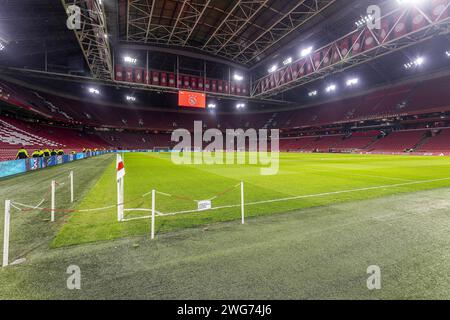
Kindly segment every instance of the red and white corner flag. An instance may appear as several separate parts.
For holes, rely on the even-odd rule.
[[[125,175],[125,169],[123,160],[120,154],[118,154],[117,157],[117,180],[118,180],[122,179]]]

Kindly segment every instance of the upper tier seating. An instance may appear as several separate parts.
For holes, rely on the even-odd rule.
[[[318,138],[319,137],[302,137],[298,138],[280,139],[280,150],[283,151],[295,151],[308,150],[309,146],[315,142]]]
[[[332,136],[324,136],[310,144],[307,148],[304,149],[307,151],[311,151],[315,150],[321,152],[328,152],[335,147],[335,145],[341,142],[344,137],[344,135],[334,135]]]
[[[417,151],[424,152],[448,152],[450,149],[450,129],[444,129],[438,134],[430,138],[422,145],[417,149]]]
[[[141,149],[151,150],[156,147],[169,148],[172,146],[171,139],[171,135],[167,134],[159,134],[140,132],[130,133],[132,132],[99,132],[98,136],[110,145],[115,148],[124,150],[128,149],[133,150],[137,150]]]
[[[333,149],[340,150],[364,149],[365,148],[374,142],[375,138],[373,137],[365,137],[351,136],[349,137],[344,139],[340,141],[334,145]]]
[[[20,107],[34,110],[50,118],[71,123],[79,123],[87,125],[134,129],[173,130],[179,128],[192,129],[194,121],[202,121],[205,128],[217,128],[221,129],[234,128],[272,128],[287,129],[307,127],[315,127],[333,124],[353,122],[412,114],[450,110],[450,91],[448,87],[450,76],[417,83],[407,84],[386,88],[367,94],[296,110],[275,112],[257,113],[246,113],[214,114],[206,112],[197,112],[155,111],[142,106],[129,107],[95,103],[88,101],[74,100],[51,94],[39,92],[9,83],[0,82],[0,86],[4,92],[8,91],[8,102]]]
[[[424,137],[426,130],[418,130],[416,131],[405,131],[393,132],[387,136],[377,141],[371,146],[370,151],[383,152],[393,152],[391,153],[403,152],[408,149],[414,149]]]

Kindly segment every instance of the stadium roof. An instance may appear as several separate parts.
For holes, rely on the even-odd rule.
[[[181,57],[184,70],[202,70],[200,60],[208,61],[208,76],[220,78],[224,65],[251,72],[256,79],[266,74],[268,66],[285,58],[298,50],[302,44],[311,44],[317,48],[333,41],[355,29],[354,23],[360,16],[365,14],[368,4],[397,5],[395,0],[362,0],[358,1],[344,0],[335,1],[329,0],[200,0],[195,2],[184,0],[102,0],[106,22],[103,30],[107,36],[107,50],[111,49],[109,56],[133,49],[151,52],[150,63],[164,69],[170,70],[175,56]],[[67,15],[62,4],[81,3],[85,6],[96,2],[84,0],[59,1],[51,0],[22,0],[18,1],[4,1],[0,3],[0,38],[8,42],[7,48],[0,53],[0,67],[39,70],[50,74],[57,73],[96,77],[96,65],[85,58],[85,51],[78,36],[66,27]],[[415,46],[367,62],[342,73],[326,74],[317,80],[271,97],[283,101],[294,101],[298,104],[309,103],[307,93],[316,88],[320,89],[329,81],[341,81],[353,74],[361,78],[365,86],[380,85],[414,76],[413,72],[405,72],[401,65],[420,53],[430,55],[426,67],[421,73],[449,67],[448,61],[439,56],[449,48],[449,36],[444,34]],[[112,60],[106,67],[106,73],[112,73]],[[327,98],[319,95],[318,100]]]
[[[206,0],[193,2],[185,0],[157,0],[153,1],[141,0],[119,0],[119,41],[142,43],[161,46],[182,48],[221,57],[246,66],[253,66],[285,45],[291,40],[308,31],[313,27],[323,23],[337,13],[358,13],[368,1],[328,0],[255,0],[251,1],[237,0],[228,1],[218,0]],[[339,31],[334,28],[327,28],[327,32]]]
[[[356,1],[346,0],[254,0],[250,1],[234,0],[203,0],[195,2],[184,0],[103,0],[111,45],[128,44],[139,44],[161,49],[166,48],[178,49],[188,52],[198,52],[211,57],[217,57],[247,67],[252,67],[274,54],[287,45],[292,44],[292,39],[303,39],[314,37],[316,41],[331,41],[344,32],[348,32],[355,20],[364,12],[369,0]],[[0,34],[5,34],[10,41],[9,58],[24,66],[31,66],[30,58],[37,55],[58,53],[51,58],[51,62],[58,65],[57,58],[71,56],[76,53],[80,54],[79,46],[73,33],[66,26],[67,16],[61,1],[49,0],[2,1],[0,13]]]

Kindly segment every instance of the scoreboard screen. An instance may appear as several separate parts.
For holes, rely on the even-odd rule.
[[[206,107],[206,94],[194,92],[184,91],[179,91],[179,103],[178,103],[180,107],[196,108],[200,108],[205,109]]]

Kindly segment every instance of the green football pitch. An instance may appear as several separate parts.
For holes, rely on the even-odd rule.
[[[0,200],[11,199],[18,203],[48,207],[48,200],[42,203],[52,179],[59,181],[56,200],[58,210],[55,224],[50,222],[47,210],[13,210],[11,224],[11,260],[27,258],[23,264],[6,268],[0,274],[0,298],[228,298],[429,298],[449,298],[450,277],[449,232],[450,158],[442,157],[315,154],[280,154],[280,168],[278,174],[271,176],[260,175],[260,167],[255,165],[174,165],[169,154],[125,153],[125,222],[117,222],[117,188],[115,176],[115,155],[107,155],[0,181]],[[71,264],[79,265],[86,275],[86,282],[81,292],[68,291],[65,287],[65,268]],[[376,264],[382,268],[386,286],[378,292],[368,291],[365,285],[367,266]],[[151,242],[149,213],[152,189],[156,189],[156,239]],[[76,203],[70,205],[67,176],[70,170],[74,170]],[[245,226],[241,225],[240,190],[239,185],[242,180],[245,187]],[[197,201],[211,199],[215,210],[196,212]]]

